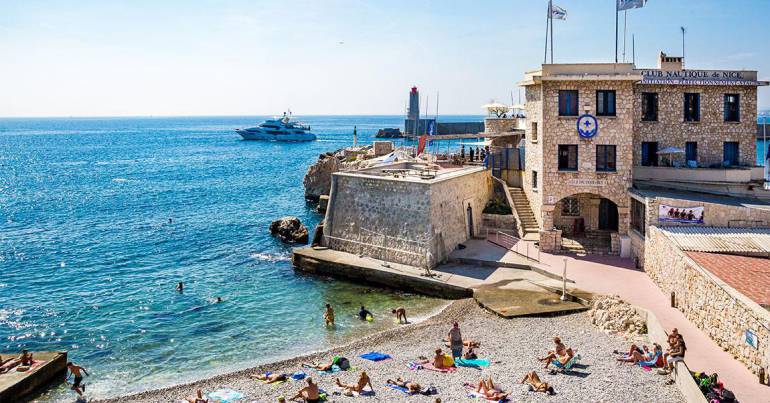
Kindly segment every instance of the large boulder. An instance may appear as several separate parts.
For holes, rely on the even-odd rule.
[[[305,189],[305,199],[317,202],[321,195],[329,195],[331,184],[331,179],[332,173],[339,171],[341,169],[342,163],[336,155],[321,154],[317,162],[310,166],[303,180],[303,184]]]
[[[278,237],[283,243],[295,243],[308,244],[308,230],[297,217],[288,216],[272,222],[269,228],[271,235]]]

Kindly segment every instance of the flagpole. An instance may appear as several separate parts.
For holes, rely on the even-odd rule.
[[[615,29],[615,63],[619,62],[618,61],[618,15],[619,11],[618,10],[618,0],[615,0],[616,8]]]
[[[549,0],[549,7],[550,29],[550,61],[552,65],[553,63],[553,17],[552,0]]]
[[[635,66],[635,38],[633,33],[632,36],[632,62]]]
[[[626,58],[626,39],[627,33],[626,35],[627,29],[627,10],[624,10],[624,31],[623,50],[623,63],[627,62],[626,61],[625,56]]]
[[[547,19],[545,40],[544,59],[543,64],[547,64],[548,41],[548,37],[549,27],[551,12],[551,1],[553,0],[549,0],[548,8],[547,13]]]

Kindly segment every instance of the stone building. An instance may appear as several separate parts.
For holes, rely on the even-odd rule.
[[[726,189],[732,186],[750,193],[762,178],[761,170],[754,168],[757,94],[757,86],[768,84],[757,80],[757,71],[720,71],[683,69],[683,59],[661,53],[657,69],[638,69],[632,64],[621,63],[571,64],[544,64],[539,70],[527,72],[521,85],[525,87],[527,123],[524,142],[525,168],[519,172],[519,183],[539,224],[541,245],[544,250],[559,249],[569,244],[564,238],[575,240],[596,252],[630,256],[632,247],[629,231],[632,199],[628,190],[640,183],[679,187],[700,191]]]

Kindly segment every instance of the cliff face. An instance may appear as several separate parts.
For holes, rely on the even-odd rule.
[[[305,189],[305,198],[310,201],[317,202],[321,195],[329,195],[331,184],[331,177],[334,172],[357,169],[366,165],[366,160],[358,159],[348,161],[345,149],[340,149],[333,152],[321,154],[316,162],[309,167],[303,180],[303,184]],[[372,154],[372,146],[362,146],[357,153]]]

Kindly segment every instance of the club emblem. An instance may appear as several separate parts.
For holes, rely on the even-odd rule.
[[[592,138],[597,134],[598,130],[598,124],[597,120],[593,115],[587,114],[583,114],[578,118],[577,123],[577,130],[580,136],[584,138]]]

